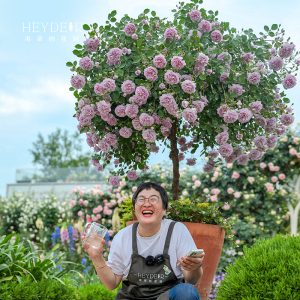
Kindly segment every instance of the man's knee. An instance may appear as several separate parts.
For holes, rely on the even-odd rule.
[[[172,300],[183,300],[187,299],[196,300],[200,300],[200,297],[198,292],[196,288],[192,285],[188,283],[181,283],[173,288],[170,292],[169,295],[169,299]]]

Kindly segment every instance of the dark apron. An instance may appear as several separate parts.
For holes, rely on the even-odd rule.
[[[138,254],[137,243],[137,228],[139,223],[134,223],[132,227],[132,243],[133,253],[131,257],[131,265],[127,279],[122,282],[122,289],[118,291],[115,300],[126,300],[131,299],[140,300],[144,299],[151,300],[169,300],[169,291],[175,286],[184,282],[184,279],[178,279],[175,274],[171,266],[168,252],[173,229],[176,222],[174,221],[170,223],[164,247],[163,254],[165,261],[161,264],[156,263],[152,266],[146,265],[145,258]]]

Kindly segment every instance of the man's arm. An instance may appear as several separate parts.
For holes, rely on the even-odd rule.
[[[201,266],[204,259],[205,253],[202,253],[200,257],[198,258],[187,257],[183,257],[180,259],[178,259],[178,261],[184,270],[182,271],[184,276],[185,280],[186,281],[191,284],[194,285],[199,281],[203,274],[203,270],[202,265],[200,268],[196,269],[201,263]]]
[[[105,265],[106,263],[103,257],[102,253],[104,249],[105,245],[105,241],[103,238],[99,249],[94,249],[96,248],[91,247],[89,243],[84,243],[83,246],[89,255],[92,260],[94,265],[98,276],[101,282],[105,285],[107,289],[112,290],[116,289],[119,285],[122,279],[123,275],[116,275],[109,266]],[[82,237],[82,240],[84,240],[84,237]]]
[[[203,269],[201,266],[199,269],[190,271],[184,270],[182,271],[186,282],[190,283],[190,284],[194,285],[199,281],[203,274]]]
[[[95,269],[100,280],[106,287],[107,289],[112,290],[116,289],[119,285],[122,279],[123,275],[117,275],[113,272],[111,268],[106,265],[105,267],[101,268],[97,268],[95,267]],[[94,266],[102,266],[105,264],[105,261],[102,255],[100,256],[102,257],[98,258],[92,259]]]

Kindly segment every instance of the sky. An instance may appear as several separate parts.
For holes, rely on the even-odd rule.
[[[39,132],[45,137],[58,128],[65,129],[72,133],[76,131],[77,120],[73,118],[75,98],[69,90],[71,73],[65,62],[77,59],[72,53],[75,44],[82,43],[86,39],[81,26],[86,23],[90,24],[96,22],[100,25],[104,24],[109,13],[113,10],[117,10],[117,20],[126,13],[133,17],[137,17],[146,7],[156,11],[157,15],[173,20],[171,11],[178,2],[174,0],[91,0],[87,2],[74,0],[54,0],[50,1],[20,0],[0,1],[1,6],[0,15],[0,138],[1,143],[0,154],[0,195],[5,197],[6,189],[6,184],[15,183],[16,169],[34,168],[32,155],[28,151],[36,140]],[[239,29],[253,28],[255,34],[263,30],[264,25],[281,24],[286,31],[285,38],[290,37],[294,44],[300,48],[300,24],[299,20],[300,6],[300,0],[289,0],[284,6],[282,1],[272,0],[204,0],[203,8],[219,11],[219,20],[230,22],[230,26]],[[300,121],[300,103],[299,99],[300,87],[299,82],[296,87],[287,91],[287,95],[294,104],[295,121]],[[166,153],[154,154],[150,157],[150,164],[169,159]]]

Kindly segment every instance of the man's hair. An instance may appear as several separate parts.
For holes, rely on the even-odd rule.
[[[167,210],[168,206],[168,196],[166,191],[164,188],[157,184],[152,182],[146,182],[139,185],[132,198],[132,203],[135,210],[135,202],[137,197],[140,192],[146,189],[147,190],[151,189],[152,188],[159,192],[162,200],[162,206],[164,207],[162,208]]]

